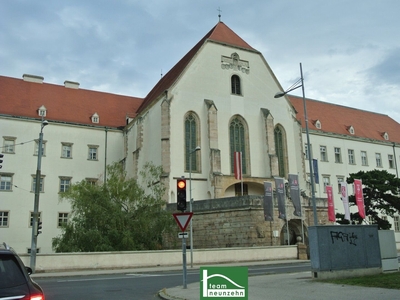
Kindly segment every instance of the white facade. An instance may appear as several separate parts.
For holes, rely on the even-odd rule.
[[[52,252],[51,240],[61,232],[58,225],[60,214],[72,212],[68,201],[60,202],[59,194],[60,189],[61,181],[66,179],[73,183],[83,180],[100,180],[104,177],[105,165],[123,159],[123,133],[119,131],[95,127],[50,122],[43,130],[44,152],[41,163],[41,172],[43,179],[43,190],[40,194],[39,210],[43,228],[42,233],[38,237],[38,245],[39,253],[48,253]],[[0,190],[0,211],[8,213],[7,220],[7,226],[0,226],[0,236],[2,241],[7,241],[18,253],[27,253],[30,248],[32,231],[31,222],[31,214],[34,208],[34,192],[33,181],[36,176],[37,164],[37,143],[41,126],[40,122],[36,120],[4,117],[0,117],[1,127],[1,133],[3,140],[13,138],[15,142],[14,151],[7,151],[3,145],[2,153],[4,154],[1,172],[1,176],[11,176],[11,190]],[[97,150],[97,159],[89,159],[89,149],[93,145]],[[63,144],[71,147],[71,157],[62,157],[70,155],[63,152]]]

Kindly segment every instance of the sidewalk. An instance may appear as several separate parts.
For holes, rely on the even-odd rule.
[[[311,278],[311,270],[310,272],[294,273],[279,274],[256,276],[249,276],[249,300],[254,300],[277,299],[282,300],[286,299],[307,300],[326,300],[349,299],[355,300],[376,299],[400,299],[400,290],[377,288],[368,288],[356,286],[351,286],[323,283],[316,281]],[[159,296],[163,299],[170,300],[200,300],[200,283],[193,283],[188,285],[186,290],[181,286],[165,289],[159,292]]]

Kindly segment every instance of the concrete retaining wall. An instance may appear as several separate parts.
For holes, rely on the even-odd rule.
[[[49,272],[100,269],[116,269],[142,267],[182,265],[182,250],[164,250],[162,251],[108,252],[76,253],[37,254],[36,263],[36,272]],[[203,265],[220,263],[253,261],[274,260],[297,259],[298,255],[297,246],[254,247],[242,248],[227,248],[205,249],[197,249],[193,250],[193,263],[196,265]],[[30,255],[20,255],[25,265],[29,266],[30,259]],[[187,250],[187,262],[190,263],[190,250]]]

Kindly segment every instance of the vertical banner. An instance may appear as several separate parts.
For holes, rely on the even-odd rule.
[[[355,195],[356,202],[358,209],[359,214],[362,219],[365,219],[365,210],[362,185],[362,180],[358,179],[354,179],[354,183]]]
[[[333,194],[333,190],[332,186],[328,186],[330,185],[326,186],[326,190],[328,198],[328,220],[332,222],[334,222],[336,221],[334,203]]]
[[[285,190],[284,179],[282,178],[276,177],[275,180],[276,189],[278,204],[278,211],[279,215],[278,218],[286,220],[286,216],[285,199]]]
[[[242,179],[242,152],[234,152],[234,171],[235,179],[240,180]]]
[[[265,221],[273,221],[273,196],[272,183],[270,182],[264,182],[264,213]]]
[[[345,215],[345,219],[349,220],[350,222],[350,214],[349,205],[348,194],[347,183],[345,182],[341,182],[341,198],[343,203]]]
[[[302,216],[301,208],[300,195],[298,179],[298,175],[296,174],[289,174],[289,182],[290,196],[294,206],[294,215],[300,217]]]
[[[314,180],[316,184],[319,184],[319,176],[318,167],[318,163],[317,159],[313,159],[313,168],[314,176],[315,180]]]

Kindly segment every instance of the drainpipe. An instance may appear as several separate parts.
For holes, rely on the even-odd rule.
[[[394,161],[396,169],[396,176],[398,179],[398,169],[396,156],[395,147],[395,143],[393,143],[393,147]]]
[[[107,143],[108,135],[108,130],[106,126],[105,128],[105,153],[104,170],[104,183],[106,183],[107,179],[107,147],[108,141]]]

